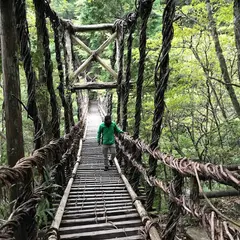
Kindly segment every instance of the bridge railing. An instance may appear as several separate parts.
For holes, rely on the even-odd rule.
[[[240,239],[239,228],[239,223],[236,222],[230,219],[213,206],[206,194],[202,191],[201,181],[205,182],[210,180],[222,184],[230,186],[236,189],[235,193],[239,196],[240,184],[240,180],[239,169],[230,170],[226,167],[209,163],[205,164],[185,158],[175,158],[174,156],[160,152],[158,149],[152,150],[149,146],[139,139],[134,140],[130,135],[122,134],[116,138],[116,140],[124,158],[127,169],[134,168],[134,171],[139,172],[147,184],[146,198],[146,206],[149,201],[153,201],[153,199],[149,199],[154,187],[160,188],[169,200],[169,219],[166,227],[163,231],[163,239],[174,239],[175,234],[172,230],[177,226],[179,218],[185,215],[189,215],[194,217],[200,221],[206,229],[211,239],[221,239],[222,236],[227,239]],[[173,176],[171,181],[164,181],[158,178],[158,176],[149,175],[149,169],[146,163],[143,164],[136,161],[138,154],[146,154],[154,158],[159,166],[163,164],[166,167],[168,167],[174,171]],[[189,189],[188,180],[194,179],[197,184],[197,189],[193,188],[189,194],[183,192],[184,189]],[[134,183],[129,179],[130,183],[132,183],[134,188]],[[200,199],[204,199],[205,201],[200,201]]]
[[[59,139],[52,141],[47,145],[33,152],[31,156],[20,159],[13,168],[6,166],[0,167],[0,184],[1,188],[11,189],[16,184],[22,194],[17,198],[13,208],[13,210],[7,221],[0,227],[0,239],[36,239],[38,232],[36,220],[36,210],[37,206],[43,199],[47,199],[51,204],[54,196],[53,192],[57,190],[57,194],[62,194],[68,180],[71,176],[71,172],[76,161],[80,138],[83,138],[86,119],[87,115],[88,107],[85,105],[81,119],[76,125],[72,127],[70,133]],[[46,169],[50,169],[50,179],[46,179]],[[36,179],[40,179],[41,184],[40,186],[36,183]]]

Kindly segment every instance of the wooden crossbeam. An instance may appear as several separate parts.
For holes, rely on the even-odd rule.
[[[114,29],[114,24],[108,23],[102,23],[104,24],[100,24],[86,25],[71,25],[74,32],[81,32],[98,31],[105,30],[112,31],[113,27]]]
[[[81,83],[75,83],[72,88],[72,91],[86,89],[110,89],[117,88],[117,82],[112,82],[98,83],[94,83],[90,82],[92,83],[79,84]]]
[[[87,46],[86,46],[84,42],[83,42],[78,38],[74,36],[72,36],[72,38],[75,42],[81,46],[83,50],[85,50],[88,54],[92,55],[74,72],[74,73],[73,77],[75,78],[80,72],[84,71],[90,62],[94,59],[95,59],[112,75],[116,80],[118,75],[117,74],[109,65],[105,63],[103,59],[99,57],[99,54],[103,52],[104,50],[111,42],[117,35],[117,33],[113,33],[97,50],[93,51]]]
[[[85,62],[74,72],[73,77],[75,78],[82,72],[86,69],[89,64],[93,59],[93,55],[91,55],[91,57],[90,55],[86,61],[85,59]]]

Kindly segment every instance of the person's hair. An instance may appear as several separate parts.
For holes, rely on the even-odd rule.
[[[104,119],[104,122],[107,127],[109,127],[111,124],[112,120],[110,115],[106,115]]]

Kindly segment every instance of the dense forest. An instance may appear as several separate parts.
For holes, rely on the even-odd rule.
[[[239,164],[240,160],[240,6],[237,0],[177,0],[174,23],[174,36],[172,40],[170,55],[170,70],[167,91],[165,95],[165,111],[161,129],[159,148],[162,152],[170,153],[177,157],[188,157],[196,161],[227,165]],[[155,70],[162,42],[162,18],[165,1],[157,0],[154,2],[147,29],[147,45],[142,98],[143,102],[139,137],[150,144],[154,110],[154,97],[156,86],[154,78]],[[50,5],[62,19],[68,20],[77,25],[103,23],[114,23],[117,19],[121,19],[135,8],[135,1],[119,0],[104,1],[100,0],[51,0]],[[36,72],[36,103],[40,119],[43,125],[41,130],[42,146],[53,139],[52,118],[52,100],[49,96],[47,87],[42,82],[46,77],[42,71],[43,67],[42,50],[37,28],[40,23],[40,17],[35,14],[36,1],[27,0],[27,18],[30,37],[33,66]],[[34,127],[33,121],[26,110],[28,99],[28,90],[24,68],[21,61],[20,70],[20,79],[22,111],[24,148],[25,156],[30,155],[35,146],[37,136]],[[132,84],[128,104],[128,123],[127,132],[133,136],[135,117],[137,71],[140,58],[138,44],[139,28],[137,28],[133,43],[132,72]],[[49,20],[47,20],[48,33],[50,38],[49,48],[51,56],[52,73],[53,83],[52,89],[56,92],[55,96],[57,105],[56,110],[60,115],[60,136],[64,135],[64,112],[62,107],[61,96],[57,94],[60,84],[58,66],[55,56],[54,33]],[[0,64],[0,101],[1,109],[0,122],[0,161],[1,165],[7,164],[5,113],[2,74],[2,64]],[[113,82],[114,78],[98,64],[94,62],[87,69],[87,77],[97,82]],[[81,33],[79,37],[92,49],[97,49],[110,34],[103,31],[99,33]],[[74,46],[77,60],[81,65],[88,55],[81,49]],[[112,43],[102,55],[103,59],[110,64],[114,47]],[[78,122],[78,108],[75,95],[72,94],[73,121]],[[110,90],[113,95],[113,119],[117,120],[117,97],[116,90]],[[98,94],[102,99],[106,95],[106,91],[99,90]],[[127,58],[127,45],[124,52],[125,63]],[[4,210],[0,209],[4,215]]]

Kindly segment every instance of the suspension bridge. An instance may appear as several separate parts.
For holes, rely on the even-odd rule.
[[[173,26],[175,10],[175,1],[167,0],[163,16],[163,36],[161,49],[155,70],[156,91],[155,96],[151,143],[145,143],[139,137],[142,106],[142,93],[146,55],[146,41],[148,20],[154,0],[139,0],[135,10],[113,24],[75,25],[68,21],[61,19],[51,8],[48,1],[34,1],[39,23],[39,31],[42,35],[45,74],[52,110],[52,141],[41,147],[42,122],[39,116],[35,98],[36,76],[32,61],[26,14],[25,1],[19,0],[14,3],[16,8],[17,36],[22,61],[28,84],[28,115],[33,120],[35,131],[35,150],[30,156],[19,159],[14,166],[0,166],[0,178],[1,188],[11,192],[18,188],[11,214],[0,226],[0,239],[32,240],[39,239],[56,240],[60,239],[129,240],[142,239],[161,240],[187,239],[240,240],[240,226],[239,219],[231,219],[211,203],[211,198],[239,197],[240,177],[240,167],[236,165],[221,165],[196,161],[185,157],[177,158],[170,154],[163,153],[158,149],[165,104],[163,99],[167,87],[169,72],[169,53],[173,36]],[[126,133],[116,135],[117,156],[108,171],[104,171],[104,164],[101,149],[96,140],[97,128],[106,114],[112,114],[113,96],[107,91],[105,99],[97,101],[89,94],[92,89],[117,89],[117,123],[127,132],[129,92],[134,84],[131,74],[133,34],[138,26],[137,20],[141,21],[139,41],[140,58],[136,86],[136,100],[134,132],[132,137]],[[49,18],[54,33],[55,53],[60,82],[58,89],[64,112],[65,135],[60,138],[59,113],[52,79],[51,56],[46,19]],[[113,82],[103,83],[89,81],[86,71],[92,61],[98,62],[112,76]],[[88,31],[108,31],[108,37],[97,49],[91,50],[81,38],[81,33]],[[44,229],[40,231],[36,221],[37,207],[43,200],[47,201],[54,210],[54,216],[50,216]],[[207,182],[224,185],[228,190],[204,193],[201,184]],[[113,56],[110,67],[100,56],[111,43],[114,43]],[[85,51],[88,57],[80,63],[74,54],[73,43]],[[78,109],[78,123],[73,122],[72,93],[76,93]],[[203,229],[200,233],[194,230],[196,237],[186,230],[186,221],[191,221]],[[167,210],[163,213],[155,208],[156,202],[161,202],[163,197],[168,204]],[[8,98],[13,96],[19,106],[18,97],[9,90],[6,100],[6,109],[12,100]],[[8,52],[9,61],[2,61],[7,76],[7,64],[14,61],[14,54]],[[124,61],[124,44],[128,45],[126,61]],[[64,63],[62,62],[61,47],[64,51]],[[167,172],[171,173],[169,177],[160,177]],[[3,33],[2,38],[3,45],[7,42]],[[51,173],[47,179],[46,173],[49,168]],[[7,44],[2,50],[7,52]]]

